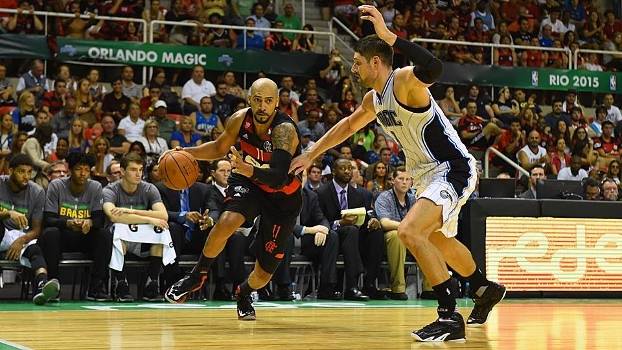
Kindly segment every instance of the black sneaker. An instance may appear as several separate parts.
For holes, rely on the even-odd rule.
[[[133,296],[130,293],[129,285],[126,279],[121,281],[117,281],[116,287],[115,290],[115,300],[119,302],[133,302],[134,300]]]
[[[419,330],[411,332],[411,335],[415,340],[423,342],[461,341],[465,341],[465,326],[463,318],[458,312],[454,312],[449,319],[442,319],[440,318]]]
[[[87,293],[86,299],[90,301],[96,301],[101,302],[110,301],[111,299],[110,297],[106,291],[102,282],[100,282],[92,285],[89,289]]]
[[[146,301],[153,302],[159,302],[163,301],[164,297],[160,294],[158,282],[154,280],[150,280],[145,286],[142,299]]]
[[[175,283],[166,291],[164,296],[167,301],[171,303],[184,303],[189,295],[193,292],[200,290],[204,283],[207,278],[207,274],[201,274],[197,272],[191,272]]]
[[[256,320],[255,310],[252,304],[252,298],[250,295],[246,296],[240,296],[239,289],[236,292],[237,309],[238,319],[243,320],[249,321]]]
[[[503,299],[506,293],[506,288],[502,285],[491,281],[481,297],[477,297],[474,293],[473,300],[475,304],[471,313],[467,320],[467,325],[470,327],[475,327],[482,326],[486,321],[489,314],[493,307]]]
[[[51,279],[45,283],[41,283],[35,292],[33,299],[33,303],[37,305],[43,305],[51,299],[58,298],[60,291],[60,282],[56,279]]]

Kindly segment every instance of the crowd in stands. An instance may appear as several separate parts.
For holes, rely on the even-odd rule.
[[[425,38],[499,44],[554,48],[566,48],[573,52],[578,48],[612,51],[622,51],[622,22],[613,10],[596,7],[596,1],[574,0],[556,0],[540,1],[534,0],[512,1],[486,0],[471,1],[465,0],[416,0],[369,0],[362,1],[378,5],[388,27],[398,36],[404,38]],[[443,60],[460,63],[489,64],[511,67],[515,66],[561,68],[568,68],[568,61],[573,59],[565,52],[507,48],[495,48],[493,58],[489,48],[462,45],[428,44],[428,48]],[[334,15],[341,20],[359,36],[374,34],[373,26],[360,20],[356,7],[360,1],[346,0],[331,0],[322,3],[334,6]],[[593,54],[579,54],[579,68],[596,71],[611,70],[621,71],[622,66],[622,55],[601,55]],[[397,64],[403,63],[398,59]]]

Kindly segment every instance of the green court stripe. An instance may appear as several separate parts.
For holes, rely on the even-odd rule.
[[[3,339],[0,339],[0,349],[11,349],[28,350],[32,350],[29,348]]]

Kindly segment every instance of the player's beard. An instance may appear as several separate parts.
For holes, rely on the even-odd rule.
[[[270,115],[262,113],[263,114],[254,114],[254,118],[253,116],[254,121],[258,123],[259,124],[264,124],[268,123],[271,119],[272,115]],[[266,118],[265,120],[259,119],[260,116]]]

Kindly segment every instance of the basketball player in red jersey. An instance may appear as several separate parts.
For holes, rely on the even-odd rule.
[[[292,157],[300,155],[301,150],[297,128],[291,118],[277,109],[279,100],[277,85],[270,79],[263,78],[255,81],[250,88],[249,99],[250,108],[241,109],[230,117],[222,135],[215,140],[196,147],[182,148],[199,160],[213,160],[221,158],[228,153],[234,169],[226,194],[224,211],[210,233],[198,262],[191,272],[170,287],[164,296],[171,303],[183,303],[190,293],[200,289],[206,279],[210,265],[223,249],[228,238],[246,221],[251,221],[260,215],[260,221],[255,246],[257,261],[247,280],[240,285],[236,292],[238,318],[242,320],[255,320],[255,311],[252,305],[251,292],[266,285],[284,256],[284,249],[292,232],[302,205],[300,178],[288,174]],[[240,138],[241,154],[233,147]]]

